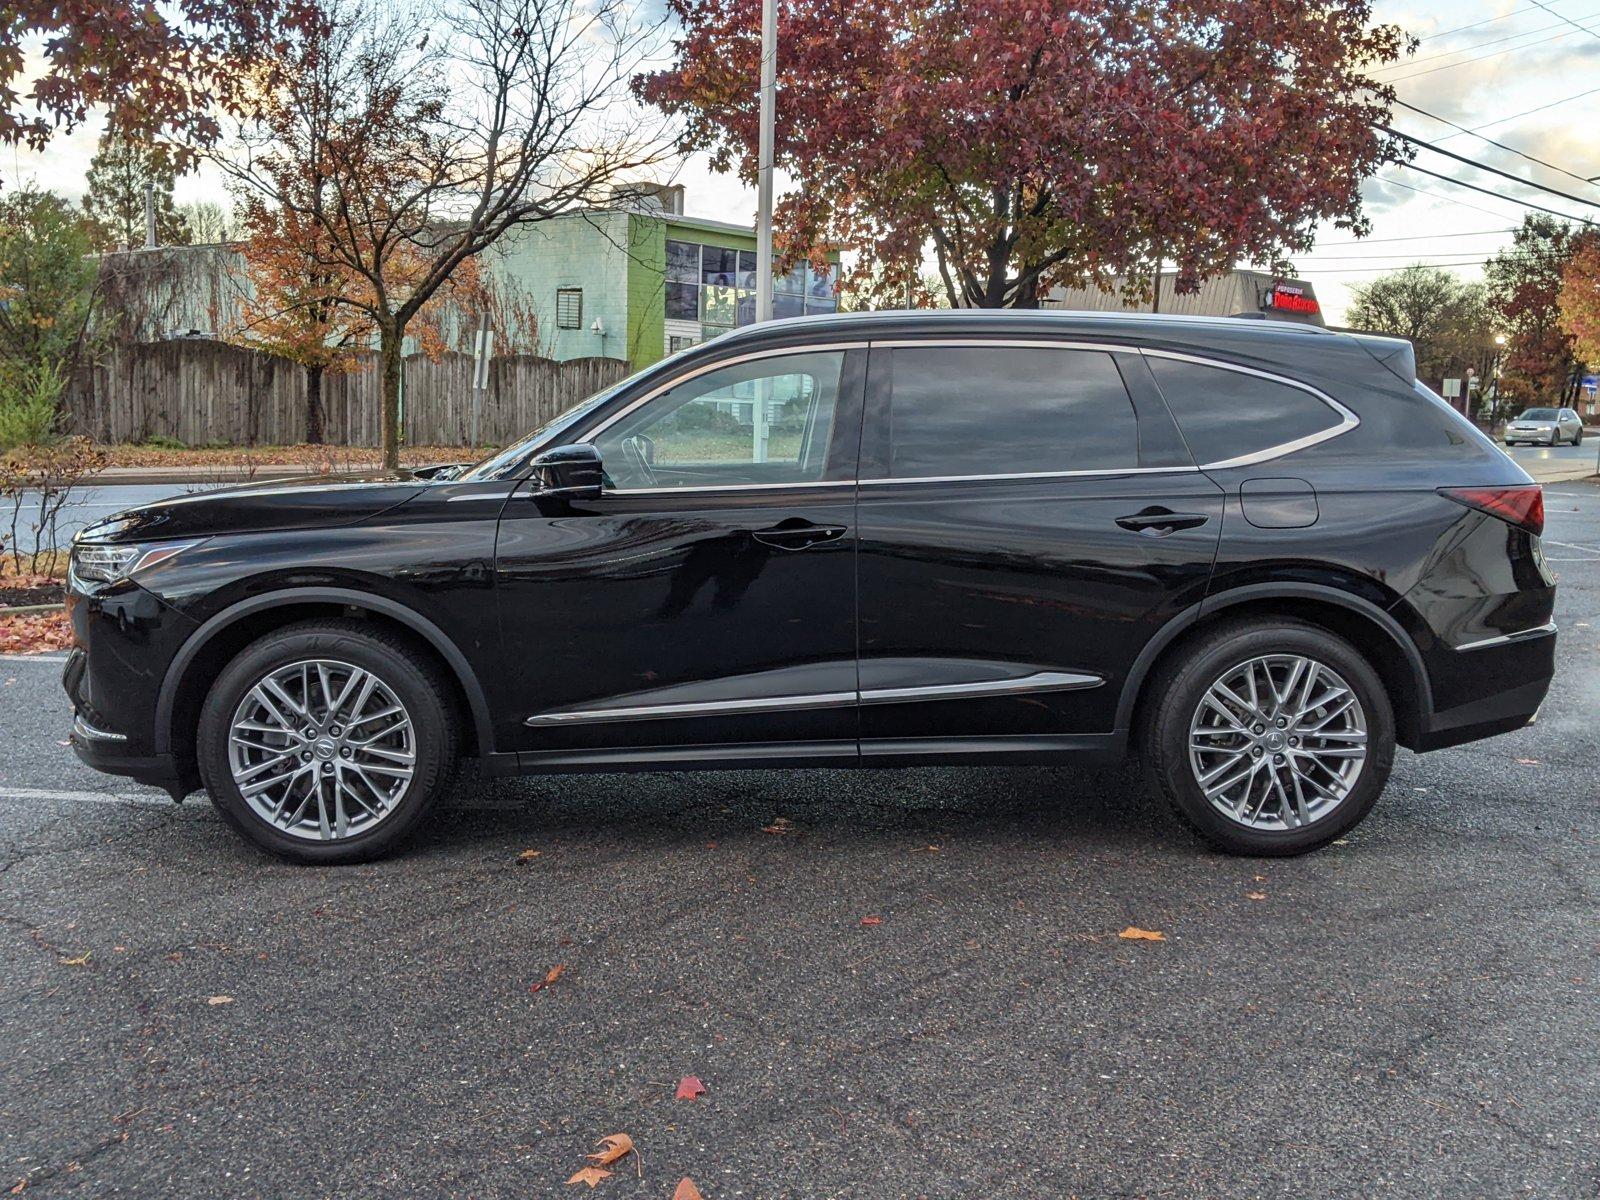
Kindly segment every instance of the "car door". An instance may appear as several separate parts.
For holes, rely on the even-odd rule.
[[[1222,491],[1194,468],[1166,410],[1149,386],[1135,351],[1052,342],[873,343],[858,513],[862,757],[913,762],[925,755],[1095,748],[1109,744],[1123,682],[1140,650],[1167,618],[1202,599],[1217,548]],[[1127,364],[1137,387],[1131,395],[1120,364]]]
[[[835,345],[699,360],[576,436],[599,450],[607,480],[599,500],[540,499],[526,483],[504,505],[496,551],[496,589],[502,662],[494,697],[497,743],[535,759],[589,763],[636,757],[656,761],[718,760],[745,755],[852,758],[856,755],[854,491],[866,349]]]

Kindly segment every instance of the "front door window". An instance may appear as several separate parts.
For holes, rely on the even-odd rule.
[[[594,438],[612,488],[621,491],[669,487],[801,483],[824,479],[844,360],[843,351],[820,351],[767,357],[720,367],[686,380],[625,415]]]

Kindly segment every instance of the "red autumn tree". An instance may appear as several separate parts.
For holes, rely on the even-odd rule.
[[[44,147],[55,130],[82,124],[93,105],[113,109],[125,131],[150,136],[171,135],[185,155],[190,144],[212,141],[218,132],[217,110],[231,107],[248,72],[242,68],[281,36],[310,20],[311,6],[301,0],[184,0],[162,5],[145,0],[111,3],[100,0],[8,0],[0,26],[0,143]],[[44,71],[27,82],[23,40],[39,40]]]
[[[1587,364],[1600,364],[1600,238],[1592,235],[1586,237],[1566,265],[1558,298],[1562,328],[1573,339],[1578,357]]]
[[[1562,404],[1572,388],[1577,365],[1572,333],[1564,327],[1560,300],[1564,277],[1577,253],[1595,238],[1593,232],[1545,214],[1529,213],[1514,234],[1512,245],[1491,258],[1485,266],[1486,284],[1498,324],[1508,335],[1500,390],[1520,404]]]
[[[1186,0],[1108,4],[1095,0],[884,0],[873,4],[781,0],[779,16],[778,162],[796,181],[779,214],[785,245],[796,249],[824,243],[857,251],[853,285],[870,300],[897,300],[916,285],[930,250],[950,302],[967,306],[1033,306],[1050,286],[1147,275],[1163,261],[1175,262],[1185,287],[1244,260],[1270,262],[1310,247],[1316,221],[1364,232],[1358,185],[1400,149],[1372,127],[1387,120],[1393,93],[1364,72],[1396,58],[1406,42],[1395,26],[1373,25],[1367,0]],[[759,0],[667,0],[684,29],[674,66],[636,81],[638,93],[683,120],[684,147],[710,152],[715,166],[755,178]]]

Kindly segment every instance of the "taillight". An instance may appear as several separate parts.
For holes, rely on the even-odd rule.
[[[1482,511],[1537,535],[1541,535],[1544,527],[1544,509],[1542,489],[1538,484],[1498,487],[1439,488],[1439,493],[1463,505]]]

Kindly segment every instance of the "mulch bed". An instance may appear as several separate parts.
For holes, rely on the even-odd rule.
[[[58,580],[36,585],[7,580],[0,580],[0,608],[63,603],[64,597],[64,587]]]

